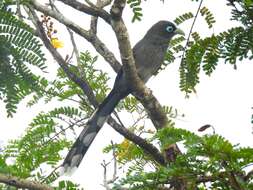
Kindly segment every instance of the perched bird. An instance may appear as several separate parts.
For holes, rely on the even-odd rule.
[[[104,124],[119,102],[120,100],[124,98],[131,93],[131,91],[127,84],[126,78],[122,68],[121,68],[117,75],[113,88],[109,94],[105,99],[99,106],[93,114],[87,123],[87,126],[83,130],[73,145],[66,157],[62,165],[62,168],[64,172],[70,171],[76,167],[78,167],[87,151],[97,134]],[[146,83],[150,77],[156,73],[161,66],[164,60],[165,55],[170,41],[174,35],[179,34],[184,35],[183,31],[179,29],[172,23],[168,21],[159,21],[150,28],[142,39],[134,46],[133,50],[133,54],[137,70],[138,76]]]

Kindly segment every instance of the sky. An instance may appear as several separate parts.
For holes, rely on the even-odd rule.
[[[210,124],[215,128],[216,133],[221,135],[235,144],[239,143],[243,146],[253,146],[251,116],[253,112],[251,108],[253,105],[253,91],[252,87],[253,75],[252,76],[253,64],[246,60],[238,63],[238,67],[235,71],[232,66],[221,61],[210,78],[203,73],[200,74],[200,83],[197,87],[197,93],[190,96],[190,98],[186,99],[184,93],[179,90],[179,62],[172,63],[156,76],[150,79],[147,85],[153,92],[162,105],[173,106],[186,117],[176,119],[176,127],[187,129],[196,132],[198,135],[197,129],[203,125]],[[194,13],[197,9],[199,3],[194,3],[190,0],[165,1],[164,4],[158,1],[153,1],[149,0],[142,5],[144,15],[141,22],[131,23],[131,11],[126,9],[123,16],[128,29],[132,46],[142,37],[151,25],[160,20],[174,20],[175,17],[190,10]],[[79,183],[88,190],[100,190],[104,189],[101,185],[103,178],[103,170],[100,164],[104,159],[109,160],[110,156],[102,154],[101,150],[112,140],[116,142],[123,138],[107,125],[102,129],[89,150],[79,168],[71,177],[64,176],[65,179],[71,179],[75,182]],[[26,108],[24,103],[21,103],[17,113],[13,119],[6,119],[2,103],[0,107],[1,113],[0,118],[2,122],[1,127],[0,142],[6,142],[21,135],[32,117],[41,110],[41,106],[45,109],[50,109],[51,106],[40,104],[35,106],[30,109]],[[203,6],[208,7],[215,16],[217,22],[212,30],[208,30],[207,26],[202,17],[198,18],[194,30],[205,36],[225,30],[236,24],[230,21],[230,10],[225,4],[226,1],[216,0],[205,0]],[[98,35],[115,54],[119,58],[118,50],[115,37],[112,32],[111,28],[102,21],[99,21]],[[81,15],[79,13],[64,7],[60,3],[60,8],[62,8],[64,15],[73,18],[71,19],[84,27],[88,26],[89,22],[89,17]],[[110,73],[112,77],[110,84],[112,85],[115,75],[110,67],[104,63],[103,58],[99,58],[97,67]],[[84,51],[88,48],[92,53],[96,54],[93,48],[80,38],[76,37],[80,51]],[[66,33],[63,28],[59,25],[59,39],[63,39],[67,39]],[[69,52],[69,42],[66,40],[64,49],[59,50],[63,55]],[[50,71],[54,72],[56,65],[52,58],[48,57],[50,64]],[[180,26],[187,33],[191,24],[192,20]],[[210,129],[204,133],[213,133]],[[122,118],[126,121],[130,118]]]

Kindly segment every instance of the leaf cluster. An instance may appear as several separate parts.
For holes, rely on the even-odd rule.
[[[224,62],[233,65],[235,69],[237,66],[236,64],[238,60],[248,59],[252,61],[253,55],[253,32],[253,26],[250,28],[238,27],[232,28],[227,31],[221,33],[217,35],[212,35],[211,37],[207,37],[203,39],[199,39],[199,36],[194,33],[196,41],[186,50],[186,54],[181,63],[180,70],[180,87],[183,92],[190,93],[195,91],[195,87],[199,82],[199,74],[201,67],[207,75],[211,75],[218,65],[219,61],[224,60]]]
[[[57,166],[62,159],[61,155],[61,151],[70,147],[71,143],[65,138],[75,135],[75,129],[78,127],[84,127],[87,119],[94,110],[83,93],[79,86],[69,79],[63,70],[59,67],[57,74],[57,79],[50,81],[42,77],[37,81],[41,88],[41,90],[33,93],[27,105],[31,106],[43,100],[46,104],[52,103],[56,100],[62,102],[63,106],[56,107],[48,111],[44,110],[35,117],[33,119],[26,131],[25,135],[16,140],[11,141],[3,150],[2,154],[0,156],[0,163],[2,163],[0,168],[3,173],[7,173],[24,178],[31,178],[44,183],[50,184],[56,181],[59,177],[58,173],[54,171]],[[100,70],[95,68],[97,57],[92,56],[88,51],[80,54],[80,61],[77,66],[69,63],[68,66],[71,72],[75,73],[77,77],[84,78],[89,84],[93,90],[95,96],[98,101],[102,101],[107,93],[109,89],[107,85],[108,75]],[[60,189],[70,188],[71,189],[81,189],[71,182],[61,181],[58,187]],[[13,160],[13,164],[7,164],[9,159]],[[129,101],[128,106],[133,107]],[[50,173],[44,171],[54,170]]]
[[[226,0],[229,2],[227,3],[232,9],[232,15],[231,19],[237,21],[238,21],[244,25],[244,26],[248,26],[248,27],[252,26],[253,22],[253,1],[251,0]]]
[[[33,35],[32,30],[29,26],[24,23],[16,18],[11,12],[7,11],[3,8],[0,8],[0,50],[0,78],[1,82],[0,87],[0,99],[3,100],[6,106],[7,116],[10,117],[15,113],[17,108],[17,104],[28,95],[35,91],[40,91],[40,86],[38,82],[38,75],[39,74],[35,75],[33,70],[30,70],[32,66],[41,70],[45,71],[46,68],[44,55],[41,50],[41,45],[37,38]]]
[[[179,68],[180,74],[180,89],[185,92],[187,96],[191,93],[195,91],[195,86],[200,82],[199,75],[202,69],[205,73],[205,74],[210,76],[216,68],[219,63],[224,59],[224,63],[230,63],[236,70],[237,66],[237,62],[246,59],[252,60],[253,56],[253,29],[251,13],[248,10],[252,8],[252,3],[245,1],[243,2],[233,1],[233,4],[229,3],[232,8],[232,19],[241,22],[241,25],[227,30],[215,35],[216,34],[203,38],[201,37],[198,32],[191,32],[190,38],[186,40],[182,37],[173,39],[170,45],[172,47],[168,50],[165,61],[166,64],[173,62],[178,58],[182,60]],[[202,7],[200,10],[200,15],[203,16],[207,24],[208,28],[212,28],[216,20],[210,10],[206,7]],[[192,12],[188,12],[179,16],[175,19],[175,23],[181,24],[193,18]],[[188,42],[184,47],[182,42]],[[238,11],[238,9],[242,10],[244,11]]]

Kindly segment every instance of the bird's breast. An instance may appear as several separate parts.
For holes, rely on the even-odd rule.
[[[135,61],[138,74],[141,79],[146,83],[150,77],[156,73],[161,66],[164,60],[164,59],[168,46],[163,45],[151,44],[147,45],[147,43],[145,46],[139,47],[135,49],[134,54]]]

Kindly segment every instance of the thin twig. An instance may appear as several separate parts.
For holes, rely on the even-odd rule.
[[[47,144],[52,141],[62,133],[69,129],[69,128],[73,128],[76,124],[77,126],[77,123],[81,122],[86,119],[88,118],[83,118],[79,120],[75,123],[71,124],[67,127],[56,133],[55,134],[55,135],[48,139],[44,144]]]
[[[56,172],[56,170],[57,170],[63,165],[60,165],[58,166],[51,171],[49,175],[42,180],[41,183],[45,183],[48,178]]]
[[[114,163],[113,169],[114,173],[113,171],[113,175],[112,179],[107,181],[108,185],[110,183],[116,182],[114,181],[117,180],[118,176],[117,178],[117,161],[116,156],[117,158],[116,152],[115,145],[112,140],[111,142],[113,153],[113,165]]]
[[[108,184],[107,181],[107,166],[108,166],[110,162],[108,163],[104,162],[106,161],[104,159],[102,164],[101,162],[101,166],[103,167],[104,171],[103,175],[104,179],[103,181],[103,185],[106,189],[107,190],[111,190],[111,189]]]
[[[132,124],[133,128],[136,124],[137,126],[137,122],[138,123],[143,119],[147,117],[147,114],[143,114],[145,115],[142,115],[136,119],[134,123]]]
[[[16,10],[16,14],[17,14],[19,19],[22,21],[23,21],[24,16],[22,15],[21,10],[20,4],[20,0],[17,0],[16,3],[17,9]]]
[[[113,164],[113,174],[112,179],[108,180],[107,179],[107,166],[111,164],[111,161],[106,163],[104,159],[102,164],[101,162],[101,165],[104,169],[103,177],[104,175],[103,185],[106,189],[107,190],[111,190],[110,186],[108,185],[114,182],[118,179],[117,174],[117,163],[116,154],[115,145],[112,140],[111,142],[113,153],[113,160],[112,158]]]
[[[194,19],[189,32],[186,42],[182,56],[181,62],[182,64],[185,57],[185,53],[190,40],[190,37],[192,33],[193,29],[194,26],[199,13],[203,2],[203,0],[201,0],[198,7],[197,11],[194,17]]]

